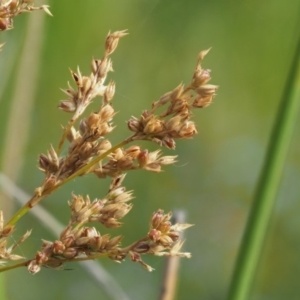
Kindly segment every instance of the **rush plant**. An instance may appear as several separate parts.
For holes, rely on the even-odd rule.
[[[191,226],[190,224],[172,224],[171,219],[172,213],[158,209],[149,218],[149,230],[141,238],[127,246],[121,246],[122,236],[110,234],[101,234],[101,226],[109,228],[113,233],[113,229],[122,226],[121,220],[132,208],[133,191],[127,191],[123,184],[127,172],[134,170],[148,171],[156,173],[161,172],[162,168],[177,161],[177,156],[164,156],[162,152],[163,147],[175,150],[177,140],[191,139],[197,132],[196,125],[192,118],[194,109],[208,107],[215,95],[218,86],[209,83],[211,70],[203,69],[201,65],[203,59],[209,50],[201,51],[198,56],[196,67],[191,80],[187,85],[181,84],[163,95],[138,117],[131,117],[126,123],[131,134],[116,144],[112,144],[108,137],[115,128],[112,121],[116,113],[112,104],[116,87],[115,81],[106,82],[107,74],[113,70],[111,56],[118,46],[120,39],[128,34],[125,29],[107,34],[104,45],[104,53],[101,59],[91,59],[91,74],[83,75],[79,69],[70,72],[74,83],[62,90],[67,97],[58,104],[58,108],[72,116],[64,127],[58,145],[51,145],[46,153],[39,155],[38,163],[44,177],[40,186],[36,188],[28,202],[5,223],[2,211],[0,215],[0,261],[3,266],[0,272],[20,267],[27,267],[28,271],[34,274],[40,271],[42,267],[58,268],[69,262],[88,260],[107,257],[120,263],[127,257],[134,262],[138,262],[149,271],[154,270],[142,260],[143,255],[191,257],[190,253],[179,251],[184,243],[180,239],[180,232]],[[92,173],[100,179],[109,177],[111,181],[107,192],[93,200],[86,196],[72,194],[68,202],[70,213],[64,229],[54,241],[42,240],[42,246],[30,259],[14,254],[14,249],[30,235],[30,229],[19,240],[8,247],[8,239],[16,229],[19,220],[44,199],[62,186],[76,178]],[[0,1],[0,30],[12,29],[12,18],[21,13],[41,9],[49,13],[48,6],[34,7],[32,1]],[[148,141],[157,145],[157,150],[151,151],[138,145],[139,141]],[[92,104],[96,107],[95,112],[85,115],[86,108]],[[15,264],[15,260],[24,260]]]

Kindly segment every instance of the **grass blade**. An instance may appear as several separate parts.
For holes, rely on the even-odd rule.
[[[251,209],[242,241],[231,283],[228,300],[244,300],[248,299],[264,243],[266,235],[282,174],[286,157],[294,128],[296,123],[300,101],[300,40],[299,40],[288,78],[279,108],[269,143],[264,164],[258,184],[253,205]]]

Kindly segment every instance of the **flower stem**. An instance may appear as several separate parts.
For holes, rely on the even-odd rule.
[[[3,267],[0,268],[0,273],[3,272],[10,270],[17,269],[15,268],[23,267],[27,266],[28,262],[29,261],[25,261],[25,262],[18,263],[16,264]]]
[[[300,38],[297,48],[279,108],[277,116],[270,139],[264,164],[258,184],[253,205],[250,212],[233,274],[229,292],[228,300],[244,300],[249,299],[249,296],[266,236],[268,227],[276,197],[288,149],[296,122],[300,104]]]

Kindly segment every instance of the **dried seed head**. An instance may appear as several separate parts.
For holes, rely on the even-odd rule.
[[[145,150],[141,151],[137,157],[138,162],[140,167],[142,167],[142,168],[147,165],[148,161],[148,157],[149,155],[148,150]]]
[[[169,119],[165,124],[166,129],[170,131],[177,131],[180,127],[181,121],[182,119],[180,115],[175,115],[175,116]]]
[[[53,188],[56,184],[56,177],[54,175],[50,175],[44,182],[42,186],[41,185],[42,191],[42,192],[49,189]]]
[[[74,243],[75,239],[73,235],[69,235],[67,236],[66,236],[62,238],[61,239],[61,240],[65,246],[67,248],[68,248],[72,245],[74,245]]]
[[[114,217],[114,218],[118,220],[119,219],[123,218],[132,208],[132,205],[130,204],[120,203],[119,205],[119,209],[115,212]]]
[[[153,106],[156,107],[164,105],[168,102],[170,101],[172,93],[174,92],[172,91],[170,92],[168,92],[161,96],[159,100],[155,102],[154,102]]]
[[[113,99],[115,92],[115,82],[111,81],[107,86],[104,93],[104,103],[108,103],[109,102]]]
[[[121,226],[122,224],[122,223],[118,221],[114,218],[109,218],[109,219],[105,221],[105,227],[108,228],[117,228]]]
[[[66,258],[71,259],[77,256],[78,252],[76,248],[67,248],[63,253],[62,255]]]
[[[196,68],[193,78],[192,83],[193,88],[196,88],[206,83],[211,79],[210,74],[211,70],[207,69],[208,70],[203,70],[200,65]]]
[[[214,95],[210,95],[208,96],[200,96],[196,97],[192,105],[194,106],[192,107],[199,108],[204,108],[210,105],[212,101],[212,100],[214,97]]]
[[[146,135],[151,134],[156,134],[162,131],[163,131],[164,127],[164,123],[160,120],[153,116],[154,117],[150,118],[147,120],[145,125],[143,131]]]
[[[85,135],[88,130],[88,126],[86,122],[86,119],[82,119],[79,124],[79,130],[81,135]]]
[[[117,161],[116,165],[118,169],[123,170],[128,170],[132,169],[134,164],[133,163],[133,158],[129,156],[123,156],[122,158]]]
[[[17,6],[18,4],[18,0],[11,0],[7,2],[6,5],[8,5],[8,6],[10,10],[14,10]],[[24,0],[22,1],[26,3],[28,1]]]
[[[139,253],[131,251],[129,251],[129,253],[128,253],[130,258],[133,262],[137,262],[141,260],[141,255]]]
[[[27,268],[28,270],[31,274],[35,274],[40,271],[41,267],[36,261],[37,260],[31,260],[30,263],[29,263]]]
[[[90,238],[94,238],[95,237],[100,236],[100,234],[96,229],[95,227],[87,227],[89,228],[85,228],[84,233],[84,235]]]
[[[113,71],[112,64],[112,62],[110,58],[104,58],[101,62],[99,67],[98,70],[98,75],[100,78],[104,78],[106,77],[108,72]],[[102,86],[102,83],[101,84]]]
[[[56,254],[62,254],[65,250],[65,245],[60,241],[55,241],[53,244],[53,253]]]
[[[102,122],[106,122],[110,121],[115,114],[113,107],[109,104],[106,105],[100,109],[99,114],[100,118]]]
[[[164,136],[162,140],[161,139],[162,145],[163,145],[170,149],[175,149],[176,145],[175,140],[168,135],[167,135],[165,136]]]
[[[158,227],[161,223],[162,222],[164,221],[164,217],[163,210],[158,210],[157,212],[153,213],[150,224],[151,228],[158,228]]]
[[[195,90],[199,95],[204,97],[209,96],[215,95],[215,93],[218,88],[218,86],[209,84],[204,84],[206,85],[202,85],[195,89]]]
[[[167,165],[172,164],[178,161],[176,160],[177,156],[164,156],[160,158],[159,157],[158,162],[162,165]]]
[[[177,99],[180,98],[184,90],[184,86],[182,83],[180,84],[172,91],[170,96],[171,100]]]
[[[197,134],[197,132],[196,127],[194,122],[190,121],[186,121],[181,127],[178,133],[180,138],[189,138],[196,134]]]
[[[82,78],[82,85],[80,89],[82,93],[82,94],[86,94],[90,89],[92,85],[92,81],[90,77],[84,76]]]
[[[67,138],[70,143],[73,142],[73,141],[78,139],[82,137],[81,136],[79,132],[72,126],[70,130],[69,130],[67,134]]]
[[[110,250],[118,246],[119,245],[121,240],[122,240],[122,236],[117,236],[109,240],[107,244],[105,245],[105,249],[108,250]]]
[[[126,155],[131,157],[133,158],[137,158],[137,157],[141,151],[141,148],[139,146],[133,145],[135,146],[132,146],[127,149],[126,149],[125,153]]]
[[[169,232],[168,235],[172,240],[174,242],[175,242],[179,239],[180,235],[178,232]]]
[[[84,197],[78,196],[77,197],[74,193],[72,196],[73,198],[72,202],[69,202],[69,205],[72,211],[72,213],[77,213],[82,210],[83,207],[86,207],[86,203],[83,198]]]
[[[140,132],[142,130],[142,126],[139,120],[134,117],[132,117],[127,123],[129,130],[130,130],[134,132]]]
[[[113,200],[120,195],[124,193],[126,189],[124,188],[126,187],[120,187],[116,188],[110,191],[106,196],[107,199],[109,200]]]
[[[102,60],[93,59],[91,63],[91,69],[94,74],[96,74],[100,65],[101,61]]]
[[[163,245],[165,247],[169,247],[173,244],[173,240],[167,235],[162,235],[159,239],[159,244]]]
[[[41,265],[46,262],[48,261],[49,257],[45,252],[41,252],[39,250],[36,254],[35,259],[36,263],[40,265]]]
[[[111,203],[126,202],[127,202],[133,199],[134,197],[132,195],[132,191],[128,191],[124,192],[115,197],[114,199],[110,200]]]
[[[112,146],[109,140],[103,140],[99,142],[97,146],[97,151],[98,155],[102,155],[100,154],[104,153],[109,150]]]
[[[81,237],[77,239],[76,238],[75,242],[77,246],[79,246],[84,245],[88,243],[90,239],[89,237]]]
[[[118,43],[120,38],[128,34],[125,29],[121,31],[117,31],[112,33],[109,33],[106,39],[105,44],[105,54],[106,56],[109,55],[114,52],[117,47]]]
[[[156,229],[151,229],[148,234],[149,239],[155,242],[156,242],[160,239],[162,234],[160,233],[162,232]]]
[[[78,67],[78,74],[74,72],[71,69],[70,71],[74,81],[75,81],[76,85],[80,88],[82,87],[82,76]]]
[[[90,248],[94,251],[99,251],[101,247],[102,241],[102,237],[100,236],[96,236],[92,238],[89,240],[89,244],[88,242]]]

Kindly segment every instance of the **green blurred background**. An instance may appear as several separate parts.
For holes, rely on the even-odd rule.
[[[15,21],[15,29],[0,35],[0,42],[7,42],[0,56],[0,168],[29,194],[40,184],[43,176],[36,168],[38,153],[45,153],[51,143],[57,145],[61,131],[60,126],[68,121],[69,115],[57,110],[58,101],[66,98],[61,91],[71,79],[68,68],[74,69],[79,65],[83,73],[89,72],[91,57],[101,58],[104,40],[109,30],[128,29],[131,34],[121,40],[118,49],[112,56],[115,72],[109,75],[117,84],[114,107],[119,112],[114,121],[117,127],[110,140],[116,142],[129,135],[125,122],[132,115],[137,116],[162,94],[174,88],[182,81],[186,83],[190,81],[199,51],[211,47],[211,51],[204,61],[203,66],[212,70],[212,83],[221,86],[213,104],[208,109],[196,111],[194,118],[198,125],[199,133],[193,140],[178,141],[176,152],[168,151],[164,153],[179,155],[179,162],[173,166],[168,166],[162,174],[139,172],[129,173],[125,181],[126,188],[135,190],[134,208],[124,220],[125,225],[115,233],[124,233],[124,245],[133,241],[147,233],[149,216],[158,208],[169,210],[184,209],[187,213],[187,222],[195,224],[186,234],[185,250],[193,253],[192,259],[181,259],[177,299],[223,300],[226,296],[240,240],[250,206],[272,126],[298,38],[300,5],[299,1],[206,1],[136,0],[48,1],[54,18],[47,16],[28,32],[29,15],[18,17]],[[300,245],[299,197],[300,193],[300,152],[299,131],[296,130],[290,149],[268,237],[251,298],[257,300],[299,299]],[[56,271],[44,269],[34,277],[24,269],[11,270],[5,274],[7,299],[45,299],[110,299],[79,265],[68,265],[71,271]],[[150,273],[128,260],[120,265],[105,259],[101,262],[132,300],[157,299],[163,275],[164,258],[145,257],[145,261],[155,268],[155,272]],[[14,120],[14,135],[8,126],[13,106],[12,101],[25,42],[28,36],[40,37],[41,48],[31,45],[38,70],[38,75],[34,82],[34,97],[24,109],[24,115]],[[63,223],[68,222],[69,214],[67,203],[71,192],[89,194],[92,198],[105,196],[109,181],[88,177],[80,178],[64,187],[41,204]],[[28,228],[33,228],[33,234],[21,247],[19,253],[30,257],[41,246],[41,238],[53,240],[54,236],[32,216],[28,215],[20,223],[13,237],[17,239]],[[15,141],[12,147],[18,148],[18,135],[26,138],[22,155],[9,162],[6,150],[8,140]],[[0,203],[4,210],[11,214],[19,206],[6,203]],[[31,83],[30,74],[21,77],[24,85],[23,94]],[[144,142],[143,147],[155,148]],[[33,17],[43,12],[34,12]]]

